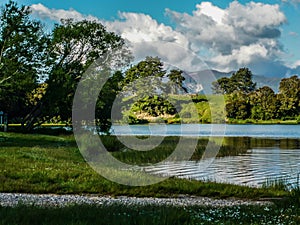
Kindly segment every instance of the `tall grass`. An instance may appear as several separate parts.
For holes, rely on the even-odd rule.
[[[119,225],[135,224],[142,225],[160,224],[169,225],[183,225],[187,224],[191,225],[202,224],[300,224],[300,219],[299,215],[300,211],[299,208],[280,208],[275,205],[255,206],[212,207],[198,206],[179,207],[173,206],[135,205],[122,205],[118,204],[108,205],[72,205],[62,208],[30,206],[20,205],[14,208],[8,207],[0,207],[0,225],[54,225],[63,225],[67,224],[86,225],[98,225],[102,224]]]

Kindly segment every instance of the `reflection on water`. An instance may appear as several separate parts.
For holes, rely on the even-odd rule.
[[[207,169],[204,161],[169,162],[159,166],[149,167],[147,171],[156,174],[172,176],[200,180],[206,180],[252,186],[261,186],[268,180],[277,180],[282,179],[292,185],[296,183],[298,175],[300,172],[300,139],[271,139],[236,137],[226,137],[224,143],[227,150],[230,149],[236,151],[237,147],[240,147],[240,151],[235,154],[225,154],[226,156],[216,158],[211,165]]]
[[[153,125],[145,125],[123,126],[114,125],[113,130],[116,135],[121,135],[172,136],[192,136],[197,138],[202,137],[224,137],[223,145],[220,149],[218,156],[210,166],[206,168],[207,163],[201,159],[205,147],[202,146],[204,142],[198,146],[190,161],[184,162],[168,162],[158,166],[148,168],[149,172],[162,175],[167,175],[202,180],[210,180],[214,181],[255,186],[260,186],[265,183],[268,179],[283,179],[290,183],[295,183],[300,172],[300,125],[243,125],[193,124],[171,125],[163,125],[155,124]]]

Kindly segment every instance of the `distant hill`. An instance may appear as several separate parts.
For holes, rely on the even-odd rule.
[[[183,75],[185,78],[185,85],[189,92],[192,93],[199,93],[200,89],[202,88],[206,94],[211,94],[212,92],[211,88],[211,84],[214,80],[219,79],[223,77],[230,77],[234,71],[228,73],[222,72],[215,70],[204,70],[204,71],[189,73],[185,72]],[[274,90],[276,92],[278,92],[279,88],[279,84],[282,78],[276,77],[269,77],[258,75],[253,75],[253,81],[257,83],[257,88],[263,87],[264,86],[268,86]]]

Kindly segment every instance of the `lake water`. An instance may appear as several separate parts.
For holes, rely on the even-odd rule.
[[[186,124],[182,125],[152,125],[114,126],[113,129],[116,135],[143,135],[166,136],[191,136],[195,137],[214,136],[223,136],[226,138],[231,138],[231,144],[238,148],[246,148],[240,153],[236,155],[215,158],[213,161],[209,161],[209,167],[205,160],[195,161],[173,162],[167,162],[163,164],[148,167],[147,171],[154,174],[158,174],[164,176],[174,176],[184,178],[200,180],[206,180],[252,186],[261,186],[268,181],[277,180],[281,179],[292,186],[298,183],[300,171],[300,125],[235,125]],[[248,137],[246,139],[241,137]]]
[[[204,124],[183,124],[169,125],[151,124],[149,125],[132,125],[128,126],[114,125],[112,128],[114,134],[119,135],[142,135],[165,136],[191,136],[195,137],[200,136],[226,136],[239,137],[243,136],[252,137],[279,138],[300,138],[300,125],[246,125]]]

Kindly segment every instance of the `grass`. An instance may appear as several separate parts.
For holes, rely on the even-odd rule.
[[[0,192],[44,193],[72,194],[91,193],[102,195],[116,195],[169,197],[183,194],[223,198],[231,197],[256,199],[263,197],[283,197],[288,195],[287,191],[268,188],[255,188],[226,184],[220,184],[212,182],[202,182],[198,181],[173,178],[168,179],[160,183],[144,187],[132,187],[114,183],[105,179],[94,171],[85,161],[81,155],[72,136],[55,136],[32,134],[0,133],[1,136],[5,136],[6,140],[0,142]],[[129,162],[135,162],[146,158],[133,153],[126,156],[126,152],[115,152],[111,153]],[[164,144],[168,145],[174,141],[176,142],[174,137]],[[123,171],[117,171],[118,175],[128,175]],[[113,139],[106,142],[109,143],[114,143]],[[164,149],[158,149],[161,153]],[[158,153],[152,153],[154,156]]]
[[[48,135],[34,134],[0,133],[0,148],[0,192],[50,193],[63,194],[95,194],[100,195],[150,197],[174,197],[183,195],[204,196],[215,198],[241,198],[245,199],[276,198],[275,204],[268,206],[243,206],[221,207],[190,206],[186,207],[170,206],[105,204],[101,205],[71,205],[64,207],[42,207],[34,205],[25,205],[21,203],[15,207],[6,207],[0,206],[0,225],[15,225],[20,224],[27,225],[47,225],[74,224],[78,225],[101,224],[121,225],[132,224],[251,224],[300,224],[300,187],[296,188],[289,192],[285,187],[283,181],[267,181],[263,188],[255,188],[226,184],[220,184],[212,182],[204,182],[173,178],[168,179],[160,183],[143,187],[131,187],[110,182],[102,177],[89,167],[82,157],[72,135],[52,136]],[[112,136],[102,137],[103,142],[109,149],[114,156],[127,162],[136,163],[146,163],[149,157],[158,160],[165,156],[164,148],[167,153],[172,152],[172,145],[176,145],[178,137],[169,137],[164,140],[163,147],[150,152],[145,155],[132,151],[117,151],[125,148]],[[266,140],[243,138],[236,139],[228,138],[223,141],[223,149],[220,154],[240,154],[239,150],[231,146],[238,146],[242,149],[247,149],[252,145],[267,146],[275,142],[283,147],[287,146],[296,148],[299,144],[297,140],[288,144],[285,139],[278,143],[274,140]],[[201,157],[206,140],[201,138],[198,143],[198,152],[193,157]],[[121,175],[126,175],[124,171],[116,171]],[[215,139],[215,144],[221,144],[220,140]]]
[[[213,207],[197,206],[184,207],[168,206],[160,206],[148,205],[138,206],[130,205],[132,206],[114,204],[112,205],[72,205],[61,208],[50,207],[26,206],[21,204],[16,207],[0,207],[0,225],[16,225],[20,224],[27,225],[46,225],[54,224],[58,225],[73,224],[79,225],[100,224],[121,225],[137,224],[141,225],[146,224],[182,225],[187,224],[191,225],[202,224],[290,224],[300,224],[300,212],[299,208],[287,206],[282,208],[276,205],[268,206],[243,206],[221,207],[217,208]]]
[[[297,119],[291,120],[283,120],[279,119],[265,120],[247,119],[246,120],[234,119],[229,119],[227,122],[227,123],[232,124],[252,124],[269,125],[277,124],[286,125],[295,125],[299,124],[299,121]]]

